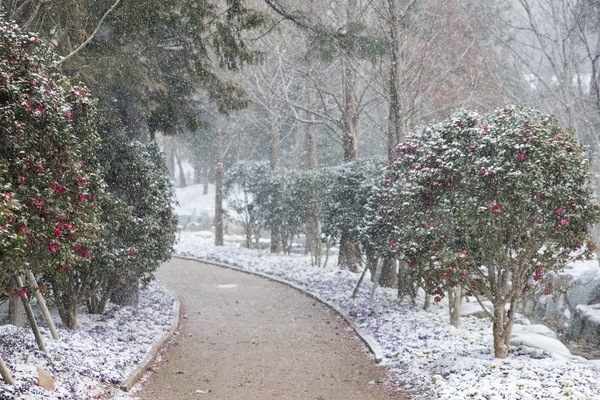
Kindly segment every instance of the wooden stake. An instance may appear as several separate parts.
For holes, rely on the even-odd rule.
[[[51,332],[52,336],[56,341],[59,337],[52,319],[47,307],[44,299],[40,291],[36,280],[32,272],[28,270],[27,273],[27,278],[31,285],[35,290],[35,295],[39,306]]]
[[[41,351],[46,352],[45,346],[42,339],[41,334],[31,307],[27,294],[23,294],[21,298],[29,321],[39,348]],[[23,282],[19,276],[15,276],[16,281],[18,285],[19,289],[23,287]]]
[[[1,356],[0,358],[0,374],[2,377],[5,383],[9,385],[14,385],[14,381],[11,374]]]
[[[368,269],[368,268],[366,265],[361,275],[351,296],[351,298],[355,298],[358,292],[359,287],[361,284]]]
[[[380,258],[377,263],[375,276],[370,297],[370,303],[374,302],[373,301],[375,292],[378,285],[383,263],[383,258]]]

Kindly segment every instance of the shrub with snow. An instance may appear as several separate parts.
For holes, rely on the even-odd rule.
[[[98,219],[99,207],[96,199],[103,195],[102,182],[93,158],[99,141],[92,124],[95,116],[94,108],[83,88],[74,86],[54,66],[56,58],[51,49],[33,34],[23,33],[17,25],[0,20],[0,162],[7,170],[6,179],[20,205],[14,213],[10,226],[5,226],[13,235],[17,232],[27,237],[24,257],[28,262],[28,268],[58,282],[78,265],[85,263],[92,243],[100,227]],[[3,258],[0,262],[4,270],[9,263],[14,272],[25,264],[9,262]]]
[[[400,145],[398,158],[389,168],[380,188],[380,201],[374,221],[388,235],[380,241],[380,249],[390,254],[397,254],[407,261],[414,279],[425,282],[426,289],[439,300],[447,289],[459,287],[477,297],[480,302],[488,298],[493,304],[493,326],[495,355],[500,358],[506,357],[517,303],[526,291],[540,290],[547,294],[564,290],[546,278],[549,272],[560,271],[569,261],[589,257],[593,249],[588,228],[599,219],[599,206],[594,203],[589,183],[588,161],[572,130],[561,128],[555,117],[529,108],[507,107],[491,115],[481,116],[472,112],[462,112],[439,124],[424,128],[409,136],[407,142]]]

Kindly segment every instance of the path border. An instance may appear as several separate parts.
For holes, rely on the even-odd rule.
[[[348,314],[338,307],[317,295],[309,292],[305,289],[295,284],[277,277],[272,276],[261,272],[248,270],[228,264],[196,257],[186,256],[178,254],[173,254],[172,257],[216,266],[260,277],[283,284],[313,298],[326,306],[341,316],[354,331],[372,353],[374,362],[378,364],[383,360],[383,351],[380,345],[372,336],[365,332],[357,326]]]
[[[177,329],[178,329],[180,317],[180,302],[175,298],[173,306],[173,313],[174,313],[170,328],[161,338],[149,351],[144,358],[138,365],[118,387],[123,391],[128,392],[142,377],[153,363],[158,353],[162,348],[172,337]]]

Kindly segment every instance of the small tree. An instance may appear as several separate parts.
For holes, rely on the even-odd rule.
[[[355,161],[344,164],[337,169],[331,184],[325,192],[323,200],[322,216],[323,220],[322,230],[325,236],[339,242],[340,249],[338,263],[339,267],[356,272],[362,261],[362,254],[359,244],[359,233],[364,221],[366,213],[366,205],[368,201],[371,189],[379,172],[375,163],[364,161]]]
[[[28,238],[22,260],[27,260],[27,267],[35,273],[44,274],[45,279],[51,282],[54,295],[60,297],[62,281],[67,278],[76,266],[85,263],[100,226],[97,218],[99,207],[96,200],[103,196],[102,182],[93,158],[93,152],[98,143],[98,138],[93,127],[94,107],[83,88],[73,86],[54,66],[56,58],[52,50],[32,34],[22,33],[18,26],[0,20],[0,131],[0,164],[7,168],[7,180],[20,204],[11,225]],[[13,273],[23,269],[25,264],[11,266]],[[61,302],[57,302],[61,317],[65,317]]]
[[[89,311],[102,313],[109,298],[122,305],[137,305],[137,296],[139,284],[145,285],[153,279],[153,274],[162,262],[169,260],[175,240],[177,221],[174,209],[175,200],[169,182],[165,159],[155,143],[142,144],[128,139],[122,126],[102,125],[99,130],[103,141],[98,153],[98,157],[103,168],[108,194],[107,198],[101,203],[104,228],[100,236],[100,240],[92,250],[91,261],[94,288],[88,302]]]
[[[525,292],[537,289],[548,295],[554,292],[564,292],[565,288],[555,286],[549,278],[551,272],[559,272],[569,261],[590,257],[593,246],[589,234],[589,226],[599,220],[599,206],[594,203],[589,183],[588,161],[571,128],[562,129],[555,117],[530,108],[508,107],[493,114],[482,117],[475,113],[463,112],[440,124],[425,128],[413,134],[400,146],[397,160],[389,167],[377,213],[381,224],[394,227],[386,245],[386,251],[400,255],[408,262],[415,279],[423,280],[428,291],[439,301],[446,290],[459,287],[476,297],[479,302],[487,299],[493,303],[493,314],[486,311],[493,322],[494,350],[497,358],[506,358],[517,304]]]

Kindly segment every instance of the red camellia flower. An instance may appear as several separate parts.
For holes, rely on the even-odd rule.
[[[567,219],[561,219],[560,223],[562,224],[560,225],[564,225],[563,226],[568,224],[568,223]]]
[[[86,196],[87,195],[83,194],[78,196],[78,200],[79,202],[83,202],[86,198]]]
[[[57,229],[54,230],[54,235],[56,236],[60,236],[61,234],[61,230],[57,228]]]
[[[27,291],[26,287],[21,287],[23,288],[19,289],[18,293],[17,293],[19,297],[23,297],[25,295]]]
[[[75,253],[84,258],[89,258],[89,250],[82,246],[78,244],[77,243],[74,247],[74,249]]]
[[[25,181],[25,177],[23,176],[18,176],[18,182],[20,183],[24,183]]]
[[[484,124],[483,129],[486,133],[487,132],[489,128],[487,127],[489,126],[485,125]]]
[[[487,171],[485,167],[481,167],[480,170],[481,174],[485,174]]]
[[[390,242],[389,245],[390,249],[393,249],[391,250],[395,249],[395,244],[394,242]]]
[[[69,222],[65,223],[64,225],[66,228],[70,229],[72,228],[72,224]]]
[[[134,251],[132,247],[129,247],[128,250],[128,254],[131,255],[135,252]]]
[[[528,160],[528,156],[524,153],[519,153],[518,156],[517,156],[520,161],[524,161]]]
[[[50,243],[49,242],[48,247],[51,252],[56,252],[58,249],[58,245],[54,243]]]
[[[57,194],[60,194],[66,191],[66,188],[64,186],[60,185],[56,185],[54,188],[54,192]]]
[[[32,202],[35,206],[40,207],[42,206],[42,202],[39,199],[35,198]]]
[[[495,203],[497,204],[492,205],[491,209],[492,213],[495,213],[501,209],[502,205],[499,203]]]
[[[467,254],[465,252],[461,252],[459,257],[463,259],[466,259],[467,258]]]
[[[559,208],[555,210],[556,215],[560,216],[563,215],[564,211],[562,208]]]
[[[26,230],[26,226],[19,226],[18,229],[24,234],[26,234],[27,228]]]
[[[434,297],[434,301],[435,303],[439,303],[441,301],[441,297],[439,295]]]

